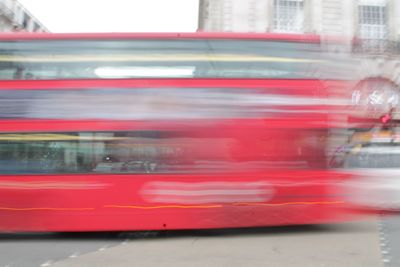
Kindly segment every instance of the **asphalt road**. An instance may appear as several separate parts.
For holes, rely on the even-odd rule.
[[[400,266],[400,216],[391,216],[389,217],[383,217],[378,225],[380,232],[380,240],[382,252],[382,256],[385,267],[396,267]]]
[[[0,266],[20,267],[51,266],[57,267],[94,266],[98,267],[107,266],[149,266],[153,267],[162,266],[180,267],[201,266],[235,267],[240,266],[292,266],[355,267],[359,266],[368,267],[376,267],[383,266],[380,247],[381,243],[381,229],[377,219],[363,222],[334,225],[283,227],[275,227],[246,229],[191,231],[117,233],[69,234],[0,234]],[[399,219],[394,222],[393,228],[400,223]]]
[[[80,255],[113,246],[119,245],[125,239],[117,234],[104,233],[86,234],[61,234],[50,233],[46,234],[0,234],[0,266],[21,267],[50,266],[53,262]]]

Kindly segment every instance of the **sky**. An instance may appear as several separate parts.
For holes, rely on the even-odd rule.
[[[198,18],[198,6],[199,0],[18,0],[24,6],[52,32],[193,32],[197,30]]]

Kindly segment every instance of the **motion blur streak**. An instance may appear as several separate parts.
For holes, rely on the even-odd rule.
[[[204,209],[219,208],[223,208],[226,204],[222,205],[172,205],[150,206],[124,205],[105,205],[104,208],[110,208],[133,209],[193,209]],[[342,204],[346,202],[340,201],[334,202],[297,202],[275,203],[234,203],[230,205],[237,206],[274,206],[297,205],[319,205]],[[80,211],[84,211],[95,210],[95,208],[57,208],[47,207],[25,208],[0,207],[0,210],[19,211]]]
[[[316,116],[332,113],[335,107],[342,108],[346,101],[342,99],[328,99],[317,96],[307,96],[295,91],[286,93],[276,93],[280,88],[238,89],[235,85],[231,89],[221,88],[178,88],[174,87],[164,88],[140,88],[118,89],[113,88],[65,90],[44,90],[40,89],[34,90],[20,90],[16,92],[12,90],[0,89],[0,112],[3,118],[16,119],[58,119],[71,120],[75,119],[122,120],[141,120],[192,119],[232,119],[279,118],[286,117],[286,119],[293,117],[303,116],[305,122],[308,115],[316,120]],[[0,140],[47,140],[81,140],[86,138],[62,134],[48,133],[24,135],[12,133],[0,135]]]
[[[60,208],[44,207],[26,208],[18,208],[4,207],[0,207],[0,210],[15,211],[86,211],[95,210],[95,208]]]
[[[251,55],[246,56],[224,55],[167,55],[163,54],[155,55],[131,55],[125,54],[123,55],[112,55],[108,56],[92,55],[81,55],[77,56],[59,55],[54,55],[50,57],[40,56],[21,57],[17,56],[0,56],[0,61],[7,62],[76,62],[89,61],[94,62],[98,61],[101,62],[146,61],[158,61],[156,62],[165,61],[207,61],[240,62],[246,62],[250,61],[257,62],[289,62],[294,63],[298,62],[302,63],[313,62],[323,62],[322,60],[318,60],[295,58],[273,57],[263,57]]]
[[[132,209],[179,209],[204,209],[217,208],[221,208],[224,206],[222,205],[174,205],[154,206],[144,206],[126,205],[106,205],[103,207],[109,208],[113,208]]]
[[[276,206],[295,205],[326,205],[339,204],[343,204],[347,202],[343,201],[333,201],[331,202],[295,202],[277,203],[235,203],[232,205],[239,206]]]
[[[272,186],[268,183],[263,181],[249,182],[230,182],[217,181],[213,182],[203,182],[199,183],[193,182],[189,183],[175,182],[153,182],[146,184],[142,191],[143,195],[149,202],[168,203],[191,204],[216,203],[252,202],[264,202],[270,200],[272,197],[274,192]]]
[[[86,182],[59,182],[55,181],[53,182],[49,181],[45,181],[41,182],[40,181],[34,182],[26,181],[22,182],[16,181],[0,181],[0,189],[28,190],[61,189],[79,189],[83,190],[90,189],[98,189],[107,187],[110,185],[100,183]]]
[[[275,206],[298,205],[325,205],[342,204],[346,203],[343,201],[334,201],[332,202],[296,202],[274,203],[237,203],[218,205],[172,205],[150,206],[146,206],[124,205],[106,205],[103,207],[110,208],[117,208],[138,209],[175,209],[173,208],[182,209],[194,209],[221,208],[229,206],[266,206]]]

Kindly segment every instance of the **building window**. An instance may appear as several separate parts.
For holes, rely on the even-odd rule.
[[[39,32],[41,28],[39,24],[38,23],[34,23],[33,28],[33,32]]]
[[[274,0],[274,18],[273,23],[274,31],[281,32],[285,32],[302,33],[304,30],[304,5],[303,0]]]
[[[28,16],[26,13],[23,13],[22,20],[22,27],[25,29],[27,29],[28,25],[28,19],[29,21]]]
[[[359,8],[358,6],[359,14],[359,37],[362,39],[367,39],[382,40],[387,39],[388,32],[387,7],[385,0],[359,0]]]

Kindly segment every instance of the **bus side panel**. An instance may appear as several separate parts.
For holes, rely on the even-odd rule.
[[[83,231],[128,230],[192,229],[301,224],[308,224],[341,221],[349,219],[345,197],[339,190],[338,184],[351,178],[350,175],[336,173],[328,171],[273,171],[269,173],[252,173],[216,175],[172,175],[168,176],[154,175],[71,175],[55,176],[51,175],[37,176],[2,176],[0,183],[0,231]]]

